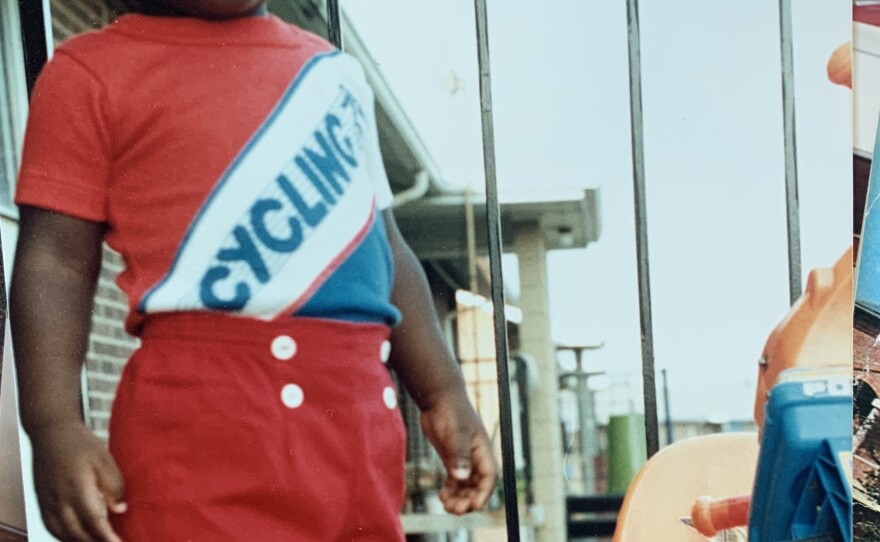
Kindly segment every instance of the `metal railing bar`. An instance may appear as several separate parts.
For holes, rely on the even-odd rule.
[[[342,43],[340,16],[339,0],[327,0],[327,12],[328,34],[328,38],[331,43],[340,50],[343,48]]]
[[[796,133],[793,43],[792,12],[791,0],[779,0],[781,56],[782,60],[782,97],[783,107],[786,203],[790,302],[792,305],[800,298],[802,291],[801,252],[799,206]]]
[[[515,451],[512,431],[513,425],[509,370],[509,359],[506,318],[504,312],[505,302],[501,255],[502,257],[500,210],[496,174],[493,110],[492,106],[487,4],[485,0],[475,0],[476,30],[478,57],[485,177],[489,258],[490,262],[491,295],[494,306],[494,320],[501,431],[502,471],[508,542],[520,542],[518,502],[515,463]]]
[[[646,191],[645,180],[643,113],[642,109],[640,40],[638,0],[627,0],[627,12],[631,129],[636,241],[641,339],[643,389],[647,453],[649,458],[659,450],[659,438],[651,302]]]

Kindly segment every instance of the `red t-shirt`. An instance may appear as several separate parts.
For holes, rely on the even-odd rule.
[[[393,323],[400,317],[389,301],[393,271],[380,211],[390,205],[392,198],[379,151],[373,96],[360,65],[320,38],[272,17],[247,17],[225,21],[126,15],[104,30],[82,34],[59,47],[39,77],[32,99],[15,202],[107,224],[106,242],[123,256],[127,266],[117,279],[132,308],[126,327],[134,332],[145,314],[169,311],[214,310],[269,320],[291,314]]]

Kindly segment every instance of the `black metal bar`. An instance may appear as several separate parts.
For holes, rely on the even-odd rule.
[[[782,58],[782,93],[783,107],[786,197],[787,231],[789,274],[790,301],[793,305],[800,297],[802,292],[801,250],[800,239],[799,205],[797,159],[793,44],[792,11],[791,0],[779,0],[781,54]]]
[[[648,242],[648,233],[644,157],[644,143],[641,86],[640,39],[638,10],[638,0],[627,0],[628,36],[632,153],[635,217],[641,336],[646,441],[648,457],[653,456],[659,449],[658,423],[652,323]]]
[[[492,106],[487,7],[486,0],[475,0],[476,30],[480,79],[480,91],[486,194],[488,241],[492,300],[494,305],[494,318],[501,431],[502,465],[504,496],[508,541],[520,542],[518,500],[516,478],[509,368],[509,360],[501,254],[502,256],[500,213],[496,174],[493,113]]]
[[[46,34],[46,22],[48,14],[44,12],[44,6],[42,0],[18,0],[21,32],[23,45],[26,79],[28,94],[30,96],[38,75],[48,58],[48,44],[49,40]]]
[[[340,18],[339,0],[327,0],[326,4],[327,8],[328,38],[333,45],[339,49],[342,49],[342,40]]]

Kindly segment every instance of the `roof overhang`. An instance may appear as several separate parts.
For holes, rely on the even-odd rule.
[[[582,248],[599,239],[600,231],[598,189],[587,189],[560,195],[543,195],[538,198],[502,196],[501,207],[501,221],[503,248],[505,252],[512,252],[516,228],[523,224],[536,224],[543,232],[547,250]],[[396,209],[395,215],[403,234],[419,258],[425,260],[455,260],[467,257],[467,234],[466,199],[462,193],[427,197]],[[484,195],[475,195],[473,199],[476,247],[478,256],[488,253],[486,226],[486,204]]]

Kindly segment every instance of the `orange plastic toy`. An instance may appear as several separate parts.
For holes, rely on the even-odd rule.
[[[851,247],[835,264],[833,268],[818,268],[810,272],[804,294],[794,305],[786,317],[772,332],[765,346],[759,367],[754,416],[759,428],[763,427],[765,405],[768,393],[782,371],[790,368],[851,367],[852,362],[853,253]]]
[[[827,65],[827,74],[829,79],[832,83],[852,88],[852,46],[851,42],[847,42],[836,49],[830,58]]]
[[[631,484],[620,512],[613,542],[641,542],[652,541],[675,542],[706,542],[707,538],[683,521],[690,519],[694,502],[701,495],[740,495],[750,492],[754,480],[759,448],[755,433],[723,433],[683,440],[662,449],[643,467]]]
[[[748,522],[748,516],[751,499],[749,495],[724,499],[714,499],[707,497],[700,497],[694,505],[691,511],[691,518],[695,529],[705,536],[714,536],[719,532],[741,526],[745,526]]]
[[[724,530],[747,525],[749,510],[759,451],[759,440],[754,433],[728,433],[683,440],[661,450],[643,467],[630,486],[619,517],[614,542],[639,542],[650,540],[704,542]],[[784,370],[792,368],[850,367],[852,362],[852,345],[851,341],[853,286],[852,252],[851,248],[831,267],[811,270],[803,295],[769,336],[760,362],[754,415],[759,428],[763,427],[765,406],[768,393]],[[706,495],[735,497],[711,499]]]

